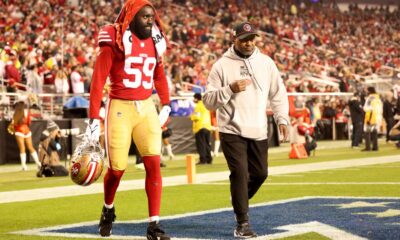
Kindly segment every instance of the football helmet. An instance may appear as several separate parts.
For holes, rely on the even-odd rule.
[[[104,162],[104,151],[98,142],[91,143],[85,139],[76,148],[72,157],[71,162],[70,175],[73,182],[79,185],[88,186],[96,181],[101,175],[103,170]]]

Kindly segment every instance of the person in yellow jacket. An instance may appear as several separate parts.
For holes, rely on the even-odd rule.
[[[212,164],[211,147],[211,128],[212,130],[210,113],[205,107],[202,100],[202,96],[199,92],[194,95],[194,101],[196,104],[193,112],[191,116],[191,120],[193,121],[193,131],[195,135],[196,146],[198,153],[200,157],[200,160],[198,164]]]
[[[378,151],[378,130],[382,123],[383,105],[381,100],[374,87],[367,87],[368,95],[363,108],[365,112],[364,124],[365,140],[365,148],[361,151]],[[372,150],[371,147],[371,140],[372,142]]]

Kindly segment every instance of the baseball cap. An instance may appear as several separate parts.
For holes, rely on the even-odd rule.
[[[248,22],[242,22],[234,27],[233,32],[233,37],[236,38],[243,39],[251,35],[254,35],[259,36],[259,34],[257,32],[257,31],[253,25]]]

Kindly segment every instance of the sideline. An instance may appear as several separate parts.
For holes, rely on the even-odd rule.
[[[336,140],[334,141],[324,141],[318,142],[318,150],[327,149],[345,148],[350,146],[351,142],[347,140]],[[291,149],[291,145],[287,142],[288,143],[283,143],[278,147],[272,147],[268,149],[269,154],[287,152],[285,153],[289,153]],[[0,169],[0,173],[16,172],[20,172],[21,168],[20,164],[12,164],[8,165],[1,165]],[[185,155],[187,154],[179,154],[175,156],[175,158],[171,161],[185,161]],[[28,169],[37,169],[37,167],[35,163],[27,163],[28,167]],[[135,163],[134,155],[131,155],[128,161],[128,163]],[[63,164],[66,160],[62,160]],[[221,156],[224,153],[220,152]]]
[[[21,202],[62,197],[67,197],[103,193],[103,183],[96,183],[87,187],[75,185],[60,187],[43,188],[39,189],[2,192],[0,192],[0,203],[6,203]],[[269,169],[269,176],[306,172],[324,170],[328,170],[361,166],[384,164],[389,163],[400,162],[400,155],[392,155],[391,156],[364,158],[350,160],[346,160],[323,162],[271,167]],[[229,171],[225,171],[221,172],[217,172],[198,174],[196,176],[196,183],[202,184],[229,179]],[[121,181],[118,191],[127,191],[131,190],[144,189],[145,183],[145,179],[140,179],[138,180],[133,180]],[[178,175],[180,176],[166,177],[163,178],[163,186],[166,187],[170,186],[187,185],[187,179],[186,175]]]

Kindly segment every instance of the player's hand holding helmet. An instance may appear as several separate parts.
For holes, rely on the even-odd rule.
[[[159,114],[159,119],[161,127],[162,126],[164,126],[168,119],[171,111],[171,107],[168,105],[164,105],[161,110]]]
[[[90,185],[98,179],[101,175],[103,169],[104,161],[104,151],[101,147],[99,141],[90,141],[85,137],[81,143],[77,146],[72,157],[71,161],[72,165],[70,169],[70,174],[72,181],[79,185],[86,186]]]
[[[99,142],[100,132],[100,120],[98,119],[91,119],[87,121],[87,126],[85,134],[85,138],[86,138],[88,142],[95,144],[97,142]]]

